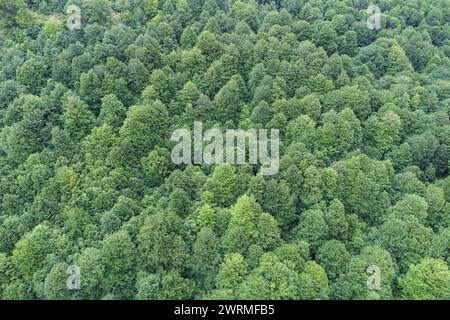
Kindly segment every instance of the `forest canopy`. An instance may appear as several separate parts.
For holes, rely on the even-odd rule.
[[[0,299],[450,299],[450,180],[448,176],[450,153],[450,2],[446,0],[299,0],[68,0],[0,0]],[[205,129],[278,129],[280,133],[279,171],[273,175],[261,175],[261,164],[173,164],[171,133],[180,127],[192,131],[195,120],[202,122]],[[369,5],[378,5],[380,28],[368,28]],[[68,270],[77,270],[79,288],[68,286]]]

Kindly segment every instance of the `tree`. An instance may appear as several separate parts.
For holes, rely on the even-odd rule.
[[[302,190],[302,195],[301,199],[304,205],[308,207],[312,207],[313,205],[317,204],[322,200],[321,183],[321,179],[320,174],[316,167],[312,166],[305,169],[304,176],[304,182]]]
[[[192,270],[196,276],[197,282],[201,288],[205,288],[207,290],[212,289],[214,285],[214,281],[218,271],[219,263],[221,262],[221,258],[219,248],[219,243],[214,231],[207,227],[203,227],[200,231],[197,236],[196,240],[193,245],[193,253],[191,259]]]
[[[322,15],[320,9],[316,7],[313,7],[311,4],[307,3],[302,7],[299,18],[300,17],[302,20],[306,20],[307,22],[312,23],[318,20],[322,20]]]
[[[63,300],[69,299],[73,296],[73,292],[67,290],[67,286],[66,282],[68,277],[67,272],[68,265],[65,263],[59,263],[54,265],[50,271],[45,279],[44,288],[44,299]]]
[[[77,266],[80,268],[80,290],[78,293],[79,297],[83,299],[99,299],[106,288],[103,286],[105,282],[105,265],[102,260],[101,251],[97,249],[93,248],[86,248],[77,258],[75,264]]]
[[[428,205],[424,199],[419,196],[415,195],[406,195],[403,199],[398,202],[392,209],[393,215],[398,218],[401,219],[409,215],[415,216],[421,223],[424,223],[427,217]]]
[[[163,275],[161,282],[161,289],[157,297],[162,300],[185,300],[191,298],[194,290],[194,284],[192,280],[184,278],[176,271],[170,271]]]
[[[128,83],[129,87],[132,92],[142,92],[146,85],[148,81],[149,74],[144,63],[137,59],[134,58],[129,61],[128,67]]]
[[[8,109],[9,113],[17,118],[14,122],[6,120],[8,117],[5,118],[6,125],[0,133],[0,143],[7,156],[14,162],[20,162],[25,161],[30,154],[41,150],[50,138],[50,130],[51,124],[49,120],[51,112],[44,99],[38,96],[26,95],[22,95],[14,101]]]
[[[258,104],[253,110],[251,114],[251,119],[254,123],[258,123],[264,125],[268,123],[273,117],[274,116],[274,112],[270,107],[267,102],[263,100],[258,103]]]
[[[346,239],[348,235],[349,227],[345,214],[345,210],[344,206],[338,199],[334,199],[330,204],[330,205],[326,211],[324,216],[328,227],[328,233],[329,237],[342,240]]]
[[[334,53],[337,49],[338,45],[337,44],[337,35],[330,22],[319,21],[321,22],[315,22],[314,26],[313,41],[317,46],[321,46],[326,50],[328,54]]]
[[[316,133],[314,121],[307,116],[303,115],[288,123],[286,130],[286,138],[288,143],[299,142],[303,143],[310,148],[314,143]]]
[[[257,11],[256,7],[256,3],[248,3],[240,1],[235,1],[237,2],[233,2],[231,9],[232,14],[234,18],[238,21],[243,21],[247,23],[252,30],[256,31],[259,23]]]
[[[146,218],[139,232],[138,239],[139,243],[137,248],[142,255],[142,265],[150,270],[157,271],[173,269],[181,271],[185,269],[188,256],[188,248],[180,233],[182,229],[180,218],[170,212],[160,212]]]
[[[219,268],[219,270],[216,279],[216,288],[219,290],[227,290],[227,295],[230,297],[235,297],[236,291],[243,280],[247,272],[247,267],[244,260],[243,256],[237,253],[225,255],[225,256],[223,261]]]
[[[397,218],[390,218],[378,228],[375,235],[377,244],[378,243],[390,253],[393,257],[399,261],[400,270],[406,270],[409,265],[418,263],[421,259],[431,256],[432,244],[434,234],[432,230],[420,224],[416,217],[411,215],[405,217],[401,220]]]
[[[51,255],[62,256],[66,247],[66,240],[63,235],[45,225],[41,224],[34,228],[31,232],[27,233],[24,237],[17,242],[12,254],[11,260],[18,272],[26,281],[30,281],[35,273],[46,267]]]
[[[10,259],[6,254],[2,253],[0,255],[0,280],[2,284],[2,286],[0,286],[0,297],[4,298],[3,297],[3,293],[4,287],[6,287],[10,281],[9,276],[10,278],[12,271],[13,273],[13,267]]]
[[[344,35],[344,43],[342,47],[343,48],[339,47],[339,52],[342,54],[346,54],[350,56],[353,56],[357,54],[357,49],[358,45],[357,40],[358,42],[358,36],[356,32],[352,31],[346,31]]]
[[[431,162],[432,162],[436,152],[439,146],[439,142],[434,135],[430,132],[425,132],[424,134],[418,135],[413,136],[408,139],[408,143],[411,148],[411,152],[413,163],[423,169]]]
[[[143,158],[141,161],[147,180],[146,178],[147,184],[151,187],[159,186],[168,175],[172,166],[170,158],[170,154],[167,149],[157,146],[151,150],[147,157]]]
[[[183,217],[188,215],[190,211],[190,205],[191,201],[187,192],[180,188],[176,188],[170,195],[169,205],[168,206],[169,210],[170,210],[178,215]]]
[[[325,221],[323,213],[321,210],[316,210],[312,209],[303,212],[300,216],[300,221],[293,231],[296,239],[304,240],[310,244],[314,252],[325,239],[328,231],[328,228]]]
[[[244,253],[250,245],[256,243],[260,234],[258,230],[258,222],[261,222],[267,231],[271,231],[271,233],[267,234],[268,239],[273,240],[274,235],[277,236],[277,227],[274,221],[266,221],[264,222],[260,220],[262,209],[252,196],[244,195],[237,200],[236,204],[232,207],[230,220],[227,228],[222,238],[222,246],[225,252],[229,253],[236,252]]]
[[[76,239],[80,237],[84,237],[88,238],[89,230],[90,225],[91,227],[91,220],[86,211],[82,209],[76,208],[67,208],[62,212],[62,216],[64,220],[64,230],[68,236],[72,239]]]
[[[359,136],[361,128],[359,121],[352,110],[346,108],[338,114],[330,112],[326,118],[324,124],[318,129],[317,136],[317,144],[319,145],[319,149],[332,159],[336,159],[340,157],[353,147],[358,144]]]
[[[317,95],[311,94],[313,95],[308,95],[304,97],[299,101],[302,114],[309,116],[312,120],[317,121],[321,113],[321,106],[319,98]]]
[[[70,137],[76,141],[79,141],[90,132],[94,121],[94,117],[92,113],[82,101],[78,97],[74,96],[68,96],[65,103],[64,108],[64,112],[63,116],[64,120],[64,129],[70,136]]]
[[[211,179],[208,183],[207,190],[210,190],[213,194],[215,203],[220,206],[227,206],[231,205],[234,199],[234,191],[236,179],[236,175],[234,167],[229,164],[219,164],[214,170]]]
[[[154,147],[162,144],[163,139],[167,136],[168,129],[167,124],[169,120],[167,110],[165,106],[160,101],[156,101],[149,105],[138,105],[130,107],[127,113],[127,116],[120,130],[120,136],[122,143],[127,143],[131,149],[132,155],[128,155],[136,159],[139,159],[148,153]]]
[[[345,268],[347,263],[350,259],[350,254],[343,243],[337,240],[331,240],[324,243],[318,250],[316,256],[316,261],[324,268],[329,279],[332,280],[336,279]]]
[[[230,221],[230,225],[239,226],[243,227],[247,231],[250,236],[256,236],[258,232],[256,226],[258,218],[262,211],[260,206],[253,197],[244,195],[239,198],[235,204],[232,209],[232,216]]]
[[[105,124],[100,127],[94,128],[90,134],[86,136],[81,145],[85,155],[86,162],[90,162],[93,163],[97,161],[105,161],[108,157],[111,150],[117,143],[117,138],[113,131],[113,128],[110,126]]]
[[[118,197],[117,201],[110,210],[102,214],[100,220],[102,228],[103,233],[106,234],[113,233],[119,230],[121,225],[126,221],[128,221],[133,217],[138,215],[142,209],[137,202],[122,195]]]
[[[435,230],[440,226],[448,225],[448,218],[445,214],[445,200],[444,191],[440,188],[433,185],[429,185],[425,192],[425,199],[428,205],[428,210],[427,219],[428,225],[434,227]]]
[[[415,31],[412,27],[407,27],[402,33],[401,37],[399,37],[399,43],[405,51],[405,52],[412,64],[416,70],[420,70],[425,67],[433,52],[433,47],[430,42],[425,40],[423,35],[420,33]]]
[[[187,26],[182,32],[180,41],[182,49],[188,49],[192,48],[195,44],[198,34],[198,29],[194,26]]]
[[[45,77],[47,73],[47,68],[43,61],[35,58],[29,58],[24,64],[17,68],[16,74],[16,78],[19,83],[20,84],[28,88],[29,91],[33,94],[37,94],[42,87],[45,83]]]
[[[84,17],[88,23],[107,24],[112,21],[112,14],[111,7],[109,2],[104,0],[90,0],[84,3],[82,8]]]
[[[299,281],[298,274],[290,268],[290,265],[287,265],[279,261],[275,255],[271,253],[264,254],[258,267],[251,273],[245,279],[240,286],[238,294],[238,297],[242,299],[247,299],[251,297],[254,299],[295,299],[297,296]]]
[[[100,122],[111,126],[112,128],[116,129],[120,128],[125,118],[126,114],[126,110],[123,105],[121,101],[117,99],[117,97],[113,94],[108,94],[102,98],[102,102],[99,117]]]
[[[338,171],[339,177],[337,190],[339,190],[338,195],[348,211],[357,213],[364,221],[370,224],[374,224],[382,222],[387,210],[390,206],[390,200],[388,191],[390,191],[393,169],[390,161],[376,161],[371,159],[364,155],[359,155],[351,158],[345,161],[343,166],[340,165],[332,166]],[[377,169],[374,168],[376,163]]]
[[[408,271],[400,280],[400,285],[402,289],[403,298],[407,299],[434,300],[446,300],[450,295],[450,272],[448,269],[448,265],[442,260],[428,258],[421,260],[419,264],[411,265]]]
[[[400,117],[396,113],[388,111],[381,119],[376,116],[371,116],[366,122],[366,126],[368,126],[368,132],[369,136],[368,139],[372,141],[374,146],[380,153],[382,155],[391,150],[392,147],[397,144],[400,139],[401,121]]]
[[[209,203],[207,203],[201,207],[199,211],[198,216],[197,224],[201,227],[205,227],[214,228],[216,223],[216,213]]]
[[[267,182],[263,200],[262,201],[264,210],[271,214],[276,218],[278,223],[283,231],[287,231],[291,229],[293,224],[296,219],[295,208],[296,200],[285,180],[281,180],[278,184],[275,179],[272,179]]]
[[[305,265],[303,272],[299,276],[299,297],[302,299],[327,299],[329,290],[328,284],[328,280],[327,275],[324,269],[319,265],[313,261],[308,261]]]
[[[101,104],[102,90],[101,79],[98,73],[93,68],[87,72],[80,74],[80,96],[83,100],[88,106],[90,110],[98,114],[99,108],[100,102]]]
[[[104,281],[103,285],[106,291],[119,299],[131,298],[133,290],[133,274],[135,266],[135,247],[128,234],[124,231],[118,231],[116,233],[106,236],[102,243],[100,251],[101,260],[105,270]]]
[[[217,94],[214,99],[214,103],[216,107],[217,111],[217,120],[224,122],[228,120],[232,120],[235,124],[239,117],[239,113],[241,109],[241,101],[243,94],[243,80],[239,75],[235,75],[223,86]]]
[[[196,42],[196,46],[200,49],[202,53],[209,61],[210,62],[219,58],[222,53],[222,45],[216,37],[216,36],[208,31],[203,31],[198,37]]]
[[[2,298],[6,300],[30,300],[34,297],[31,290],[30,285],[19,280],[15,280],[10,283],[4,286]]]
[[[267,213],[263,213],[259,216],[259,220],[257,223],[257,227],[259,234],[258,241],[259,247],[265,250],[269,250],[278,247],[281,242],[282,244],[281,238],[281,234],[280,229],[277,222],[274,217]]]
[[[137,274],[138,278],[136,283],[137,291],[136,299],[141,300],[155,300],[157,299],[161,284],[161,278],[159,274],[149,274],[142,272]]]
[[[343,96],[344,102],[344,106],[352,110],[358,119],[365,119],[371,110],[368,97],[365,93],[358,88],[346,86],[340,90]]]
[[[30,15],[27,10],[27,3],[23,0],[4,0],[0,2],[0,10],[2,13],[2,18],[0,21],[0,28],[13,31],[15,27],[24,27],[29,23]]]
[[[296,243],[286,244],[282,244],[274,250],[274,254],[282,261],[286,260],[293,265],[294,270],[299,273],[303,270],[305,262],[310,258],[309,245],[306,241],[299,241]]]

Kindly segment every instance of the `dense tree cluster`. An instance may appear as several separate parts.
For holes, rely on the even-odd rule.
[[[0,0],[0,299],[450,299],[450,179],[448,175],[450,148],[450,3],[445,0],[378,0],[382,14],[380,31],[366,28],[368,0],[137,0],[133,1],[79,0],[60,1]],[[193,121],[202,121],[205,128],[277,128],[281,134],[280,171],[274,176],[261,176],[259,165],[175,165],[170,159],[172,130],[179,128],[193,129]],[[80,267],[81,290],[68,290],[66,283],[69,265]],[[66,25],[72,3],[81,7],[81,28],[69,30]],[[369,289],[367,267],[375,265],[381,270],[381,288]]]

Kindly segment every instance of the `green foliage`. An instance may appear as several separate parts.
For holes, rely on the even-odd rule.
[[[212,192],[214,199],[215,203],[220,206],[230,206],[235,198],[234,191],[236,180],[235,168],[230,165],[226,164],[221,164],[215,168],[213,173],[209,182],[208,189]]]
[[[323,241],[327,234],[328,228],[324,218],[323,212],[320,210],[308,210],[303,212],[300,218],[300,221],[298,225],[294,230],[295,239],[304,240],[310,244],[313,250],[317,249]]]
[[[45,81],[46,69],[46,65],[42,61],[35,58],[31,58],[26,61],[23,65],[17,68],[16,73],[16,77],[18,82],[23,85],[29,88],[30,92],[35,94],[38,93],[39,89],[44,85]]]
[[[336,240],[330,240],[322,245],[318,250],[316,256],[316,260],[326,271],[330,279],[334,279],[338,277],[341,272],[345,267],[350,258],[350,254],[343,243]]]
[[[104,287],[107,292],[114,295],[117,299],[123,299],[130,298],[133,290],[133,279],[132,275],[135,264],[135,247],[131,240],[129,235],[124,231],[119,231],[111,235],[106,236],[102,243],[102,246],[100,252],[101,260],[105,270],[104,283]]]
[[[121,126],[126,115],[126,110],[123,105],[121,101],[117,99],[117,98],[114,94],[110,94],[103,97],[101,101],[102,101],[99,117],[99,122],[109,125],[114,128],[118,128]]]
[[[312,300],[313,299],[327,299],[329,293],[328,280],[327,275],[324,269],[314,261],[308,261],[302,273],[300,273],[299,278],[300,283],[299,298],[304,299]]]
[[[72,1],[0,0],[0,299],[449,299],[450,183],[448,172],[450,161],[449,83],[450,57],[448,1],[381,1],[381,30],[366,28],[368,1],[296,0],[270,1],[163,0],[113,1],[100,0]],[[261,164],[173,164],[171,133],[176,129],[192,129],[195,121],[202,121],[204,131],[211,129],[280,129],[279,172],[271,176],[262,175]],[[68,5],[81,7],[81,29],[67,29]],[[80,268],[81,289],[67,290],[68,266]],[[379,268],[381,275],[379,288],[371,289],[367,282]]]
[[[65,240],[61,234],[47,226],[43,225],[39,225],[17,242],[15,247],[12,253],[11,260],[20,276],[24,279],[28,281],[32,279],[34,273],[44,268],[49,260],[51,255],[60,255],[64,253],[65,247]]]
[[[297,296],[298,285],[299,278],[295,271],[288,267],[291,266],[280,262],[274,254],[268,253],[261,258],[259,266],[251,273],[245,279],[240,286],[239,290],[238,297],[242,299],[248,299],[251,297],[254,299],[271,299],[275,300],[284,299],[295,299]]]
[[[94,117],[92,113],[83,102],[82,100],[75,96],[68,96],[66,102],[64,106],[64,112],[63,116],[64,120],[64,130],[68,133],[70,137],[76,141],[80,141],[84,136],[86,136],[92,127],[94,121]]]
[[[403,298],[408,299],[431,300],[446,300],[450,295],[450,272],[447,265],[444,261],[433,259],[425,259],[416,265],[411,265],[408,271],[400,281],[400,284],[402,288]]]
[[[127,116],[120,130],[120,136],[122,143],[129,145],[131,154],[129,156],[139,159],[147,153],[154,147],[161,144],[167,133],[168,116],[166,108],[159,100],[149,105],[138,105],[130,107],[127,113]]]
[[[237,253],[225,255],[223,262],[220,266],[216,279],[216,288],[219,290],[227,290],[230,298],[235,297],[236,291],[243,280],[247,272],[247,267],[244,260],[243,256]]]
[[[219,243],[214,231],[207,227],[201,229],[197,236],[197,238],[193,245],[193,253],[191,257],[192,269],[196,276],[196,278],[201,287],[207,289],[212,289],[214,285],[214,281],[217,273],[219,264],[221,260]]]
[[[141,257],[143,266],[150,268],[150,270],[161,270],[174,269],[183,270],[186,266],[187,256],[188,258],[187,246],[179,232],[182,230],[180,218],[169,212],[161,212],[146,218],[139,232],[138,240],[139,240],[138,250],[142,253]]]

